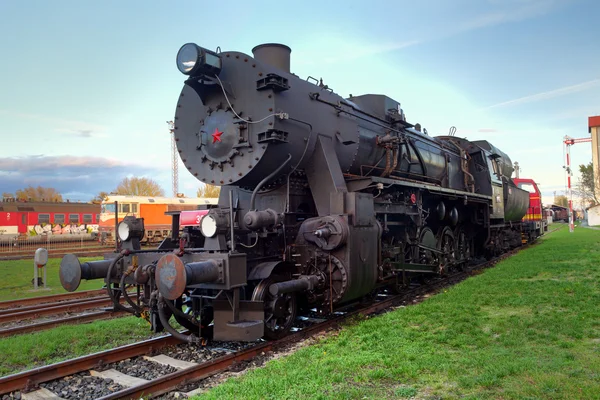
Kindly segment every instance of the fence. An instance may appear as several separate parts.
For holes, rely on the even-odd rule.
[[[43,235],[31,237],[22,237],[10,235],[0,235],[0,257],[27,256],[33,257],[36,249],[42,247],[48,250],[49,255],[58,254],[62,254],[71,252],[94,251],[110,250],[110,245],[102,245],[96,236],[88,234],[83,235],[79,234],[74,234],[70,235]]]

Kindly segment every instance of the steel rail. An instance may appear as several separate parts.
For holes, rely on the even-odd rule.
[[[65,293],[45,296],[35,297],[4,301],[0,302],[0,309],[12,308],[49,303],[72,299],[78,299],[100,295],[107,292],[105,289],[100,289],[96,290],[92,290],[69,293]]]
[[[4,323],[37,318],[44,316],[66,313],[79,312],[90,309],[96,308],[109,307],[113,305],[112,300],[108,298],[100,298],[98,299],[91,300],[65,305],[56,305],[23,312],[16,312],[0,315],[0,324]],[[136,298],[138,295],[131,295],[132,298]],[[121,303],[125,303],[125,299],[121,299]]]
[[[3,329],[0,330],[0,338],[21,334],[42,331],[58,326],[76,324],[81,324],[99,320],[103,320],[110,319],[122,316],[126,314],[124,311],[100,311],[82,315],[81,315],[58,319],[26,325]]]
[[[455,281],[459,281],[471,276],[474,271],[486,268],[507,257],[508,257],[525,248],[520,248],[504,255],[457,273],[450,275],[435,282],[409,290],[401,294],[380,301],[365,307],[354,310],[329,320],[305,328],[276,341],[266,342],[241,351],[234,353],[191,367],[177,371],[146,383],[127,388],[98,399],[103,400],[139,398],[148,398],[164,394],[176,389],[178,385],[204,379],[226,370],[237,362],[249,360],[262,353],[275,350],[291,342],[295,342],[339,325],[347,319],[360,314],[367,315],[380,312],[421,294],[430,292],[440,286],[444,286]]]
[[[237,362],[248,360],[263,352],[279,348],[290,342],[297,341],[336,326],[350,317],[362,314],[370,314],[379,312],[422,294],[434,291],[439,287],[462,280],[472,275],[473,272],[487,268],[531,246],[528,244],[508,252],[496,258],[430,283],[406,291],[401,294],[377,302],[366,307],[355,310],[326,321],[304,328],[277,341],[267,342],[188,368],[163,376],[158,379],[139,385],[131,387],[101,398],[103,400],[125,398],[136,398],[160,395],[176,389],[179,384],[191,382],[206,378],[226,370]],[[95,368],[100,368],[104,365],[130,358],[147,354],[168,346],[182,343],[170,335],[116,348],[26,371],[0,378],[0,395],[18,390],[29,391],[35,388],[38,384]],[[545,234],[553,233],[556,229]]]
[[[106,299],[106,290],[104,290],[104,296],[100,295],[95,297],[83,298],[55,302],[37,305],[13,308],[0,310],[0,316],[8,314],[19,313],[33,312],[40,309],[45,308],[59,306],[66,306],[74,304],[78,304],[84,301],[91,301],[103,299]]]
[[[18,390],[29,391],[39,384],[48,381],[95,368],[99,368],[106,364],[119,361],[133,357],[143,355],[164,347],[181,343],[170,335],[151,339],[88,355],[41,367],[0,378],[0,394],[5,394]]]

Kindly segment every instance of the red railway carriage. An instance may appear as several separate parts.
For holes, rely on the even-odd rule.
[[[529,192],[529,206],[527,212],[522,220],[526,234],[533,236],[542,235],[546,228],[547,222],[543,215],[542,197],[541,192],[533,179],[523,178],[514,178],[513,180],[516,186]]]
[[[84,234],[97,230],[98,218],[100,211],[100,204],[66,202],[32,202],[9,199],[3,199],[0,203],[0,237],[7,235],[14,236],[35,236],[39,235]]]

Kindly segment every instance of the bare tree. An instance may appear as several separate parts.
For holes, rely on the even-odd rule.
[[[143,178],[133,177],[131,178],[125,178],[121,181],[117,187],[114,192],[119,195],[149,196],[164,196],[164,191],[160,185],[152,179],[148,178]]]
[[[107,197],[109,194],[109,193],[104,191],[100,191],[95,197],[90,200],[93,202],[102,202],[106,196]]]
[[[54,188],[38,186],[39,187],[34,187],[30,185],[26,188],[16,191],[15,196],[18,200],[35,201],[39,201],[62,202],[63,200],[62,195]]]
[[[197,190],[197,197],[204,198],[218,198],[220,194],[220,187],[207,184],[205,184],[205,185]]]

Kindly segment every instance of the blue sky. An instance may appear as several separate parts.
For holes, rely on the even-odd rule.
[[[446,134],[451,126],[457,126],[457,136],[489,140],[521,164],[521,175],[532,177],[542,186],[546,202],[565,189],[562,137],[588,137],[587,116],[600,115],[600,3],[596,1],[522,0],[472,0],[300,2],[204,2],[113,1],[95,2],[67,1],[0,1],[0,50],[3,58],[0,64],[0,191],[13,191],[28,184],[54,186],[72,200],[88,200],[101,190],[111,191],[124,176],[154,177],[170,195],[170,146],[167,122],[173,118],[176,101],[184,80],[174,64],[179,46],[190,41],[208,48],[241,51],[249,54],[256,44],[276,41],[292,47],[291,70],[301,77],[317,76],[342,96],[377,93],[399,100],[410,122],[419,122],[433,135]],[[191,197],[200,185],[180,164],[180,191]],[[574,165],[591,161],[591,144],[577,144],[571,149]]]

